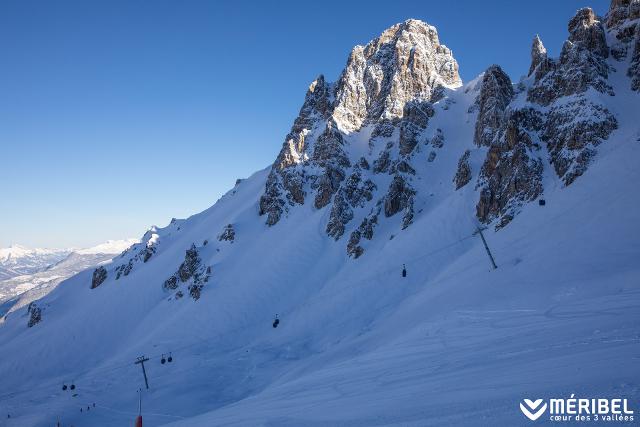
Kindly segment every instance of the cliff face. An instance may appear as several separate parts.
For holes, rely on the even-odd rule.
[[[597,148],[618,126],[617,119],[607,106],[607,98],[616,96],[611,80],[618,69],[624,69],[629,79],[629,90],[638,90],[640,62],[637,1],[614,1],[606,17],[600,18],[589,8],[580,9],[568,24],[568,35],[559,58],[550,58],[539,36],[534,37],[531,49],[531,64],[526,78],[514,85],[498,65],[491,66],[473,85],[474,103],[465,114],[450,106],[460,102],[461,93],[470,93],[472,85],[462,86],[456,61],[449,49],[440,43],[436,29],[421,21],[409,20],[391,27],[366,45],[354,47],[338,82],[328,84],[322,75],[311,84],[299,114],[270,173],[259,205],[268,225],[273,226],[298,205],[310,204],[315,209],[328,209],[326,233],[336,241],[348,233],[347,253],[358,257],[364,250],[359,244],[365,235],[370,240],[382,214],[389,219],[401,213],[400,228],[405,229],[416,219],[416,204],[424,205],[427,196],[421,187],[437,178],[424,173],[424,163],[437,163],[439,154],[449,150],[446,136],[438,126],[442,121],[474,122],[473,138],[456,142],[457,162],[450,170],[457,191],[475,179],[474,191],[478,192],[475,216],[479,221],[503,227],[515,217],[524,204],[537,199],[544,193],[543,183],[546,167],[565,185],[570,185],[585,172],[597,154]],[[427,150],[426,159],[420,156],[421,150]]]
[[[432,104],[443,97],[446,89],[461,86],[457,63],[450,50],[440,43],[436,29],[418,20],[407,20],[388,29],[365,46],[355,46],[337,83],[328,84],[322,75],[311,84],[300,112],[269,175],[264,193],[260,200],[260,215],[266,215],[266,224],[274,226],[294,205],[304,205],[308,199],[317,210],[329,206],[330,214],[326,229],[327,234],[338,241],[354,217],[354,210],[371,209],[369,221],[383,210],[387,218],[404,211],[403,224],[411,223],[413,190],[408,177],[415,174],[411,164],[414,150],[434,113]],[[353,140],[355,135],[368,135],[367,150],[357,156]],[[371,175],[388,174],[394,178],[380,189]]]
[[[596,147],[608,138],[617,127],[617,120],[607,107],[607,97],[616,96],[609,80],[616,67],[611,61],[623,61],[634,41],[628,34],[637,32],[637,25],[629,23],[630,10],[634,7],[628,2],[613,2],[604,24],[589,8],[580,9],[567,25],[569,34],[558,59],[548,58],[541,40],[537,35],[533,41],[529,74],[518,89],[524,102],[515,102],[507,107],[509,102],[507,77],[501,74],[493,67],[486,71],[481,92],[481,107],[485,97],[493,101],[494,108],[487,111],[481,108],[476,125],[476,143],[491,146],[477,183],[481,192],[476,214],[481,221],[486,222],[499,218],[498,227],[504,226],[512,219],[523,203],[536,199],[543,191],[542,182],[543,164],[546,159],[565,186],[569,185],[585,172],[597,152]],[[628,73],[633,82],[633,58]],[[617,40],[613,49],[608,45],[613,40]],[[483,140],[482,135],[490,136]]]
[[[407,103],[416,99],[430,101],[442,95],[440,91],[443,86],[459,86],[461,82],[458,72],[458,65],[451,52],[446,46],[440,44],[436,29],[418,20],[408,20],[386,30],[378,37],[365,46],[356,46],[352,51],[346,67],[337,84],[335,109],[332,116],[344,131],[351,132],[358,130],[366,123],[397,120],[405,116],[404,108]]]

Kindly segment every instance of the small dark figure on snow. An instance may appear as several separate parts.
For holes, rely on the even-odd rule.
[[[407,273],[405,265],[403,263],[402,276],[403,278],[407,276]]]
[[[277,313],[273,322],[273,328],[277,328],[280,322]]]

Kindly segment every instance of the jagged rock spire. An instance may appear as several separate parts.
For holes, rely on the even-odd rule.
[[[507,74],[497,65],[493,65],[484,72],[481,89],[478,101],[479,103],[479,112],[476,124],[474,139],[475,144],[479,146],[489,146],[502,123],[506,107],[510,102],[514,94],[511,81]]]
[[[531,63],[528,75],[529,77],[539,65],[547,60],[547,52],[539,36],[540,35],[536,35],[533,40],[531,51]]]
[[[605,20],[606,24],[609,29],[620,27],[623,25],[626,20],[634,20],[640,17],[640,0],[612,0],[609,10],[606,15]]]
[[[640,91],[640,24],[636,23],[640,16],[640,0],[613,0],[607,13],[604,19],[608,30],[614,43],[611,47],[611,54],[617,61],[622,61],[630,56],[629,67],[626,74],[631,80],[631,88],[635,91]]]
[[[401,153],[409,156],[417,142],[417,135],[424,130],[434,110],[429,103],[441,97],[446,87],[457,87],[461,85],[457,63],[449,49],[440,43],[436,29],[422,21],[411,19],[391,27],[366,45],[354,47],[338,82],[329,84],[321,74],[310,86],[300,111],[267,180],[265,191],[260,200],[260,215],[267,215],[267,225],[274,225],[291,206],[304,203],[308,191],[315,192],[314,205],[318,210],[330,204],[347,176],[346,169],[353,165],[347,154],[348,134],[359,130],[366,124],[381,125],[385,130],[377,133],[382,134],[398,125],[400,129]],[[314,174],[307,174],[304,168],[309,165]],[[406,124],[399,123],[407,115]],[[341,227],[330,227],[333,232]]]
[[[339,80],[333,117],[341,129],[349,132],[359,129],[365,121],[373,121],[381,119],[393,119],[402,117],[405,103],[413,99],[431,100],[441,86],[458,86],[462,83],[458,73],[458,65],[450,49],[440,43],[436,29],[422,21],[411,19],[385,30],[381,35],[364,46],[357,46],[352,50],[346,67]]]
[[[434,129],[430,129],[431,118],[448,112],[444,101],[441,109],[434,103],[448,95],[445,89],[460,86],[458,66],[450,50],[440,43],[436,29],[419,20],[409,20],[389,28],[365,46],[355,46],[337,83],[327,83],[321,75],[310,86],[299,114],[268,177],[259,207],[268,225],[274,225],[296,205],[307,205],[317,210],[329,209],[326,233],[337,241],[350,232],[347,253],[354,257],[361,256],[379,221],[396,221],[397,214],[402,213],[402,228],[407,228],[421,211],[413,206],[422,201],[416,179],[420,179],[419,161],[433,162],[436,152],[425,153],[424,147],[436,148]],[[584,95],[590,88],[604,95],[614,93],[608,82],[610,50],[603,25],[590,8],[578,11],[568,24],[569,36],[558,59],[550,59],[538,35],[533,39],[529,75],[536,79],[521,87],[527,89],[525,107],[521,96],[514,104],[514,88],[508,75],[497,65],[489,67],[483,76],[474,111],[478,111],[474,135],[475,145],[489,148],[475,185],[481,196],[475,209],[478,218],[486,223],[498,219],[502,227],[514,217],[521,205],[538,197],[542,192],[541,142],[547,145],[550,161],[559,177],[568,185],[585,170],[594,152],[590,146],[607,138],[616,125],[615,120],[604,107]],[[455,181],[459,189],[472,180],[472,163],[469,154],[460,157]],[[543,112],[533,105],[549,107]]]
[[[568,25],[569,36],[569,40],[572,44],[577,45],[593,53],[605,58],[609,55],[604,28],[592,9],[587,7],[578,10],[575,16],[570,21]]]
[[[544,60],[544,67],[539,67],[540,71],[536,72],[536,83],[540,83],[529,89],[527,97],[528,100],[545,106],[564,96],[574,95],[583,93],[592,88],[601,93],[613,95],[613,89],[607,82],[609,71],[607,60],[609,50],[604,27],[591,8],[584,8],[577,11],[575,15],[569,22],[568,26],[569,36],[563,45],[559,60]]]
[[[538,64],[535,82],[528,90],[527,101],[544,106],[551,106],[545,115],[539,136],[542,141],[546,143],[550,161],[556,173],[568,186],[577,178],[584,173],[596,152],[594,148],[617,127],[616,119],[599,101],[586,95],[588,90],[594,90],[603,95],[615,95],[608,79],[611,68],[607,59],[610,52],[604,26],[591,8],[579,9],[568,24],[569,38],[564,42],[559,60],[546,59],[544,69]]]
[[[283,147],[275,163],[277,169],[283,169],[304,160],[304,156],[306,149],[305,138],[306,132],[318,118],[327,118],[329,114],[331,106],[331,90],[332,86],[326,82],[324,77],[321,73],[318,78],[311,83],[305,96],[305,100],[291,130],[285,139]]]

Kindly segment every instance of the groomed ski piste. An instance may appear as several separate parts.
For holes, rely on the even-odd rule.
[[[451,91],[435,106],[459,112],[434,115],[428,129],[441,128],[448,139],[436,162],[423,165],[416,208],[422,210],[410,227],[402,231],[397,220],[381,221],[365,254],[356,260],[346,257],[344,235],[339,243],[325,236],[328,209],[316,210],[309,204],[294,209],[276,225],[269,228],[258,214],[258,201],[264,190],[268,168],[239,183],[208,210],[157,230],[157,254],[117,281],[113,277],[91,290],[92,269],[65,281],[38,303],[44,308],[40,325],[27,329],[27,312],[14,313],[0,327],[0,426],[113,426],[133,425],[141,389],[144,426],[413,426],[436,425],[534,425],[518,409],[522,399],[585,397],[629,398],[637,414],[640,394],[640,204],[638,197],[640,148],[639,98],[627,90],[628,79],[621,70],[610,78],[616,97],[599,95],[618,120],[618,128],[601,146],[587,172],[567,188],[546,164],[544,180],[545,206],[529,202],[508,226],[496,232],[493,226],[483,231],[498,267],[494,270],[476,230],[475,206],[479,197],[473,184],[454,192],[452,172],[464,149],[472,149],[472,167],[476,175],[486,149],[472,146],[475,115],[467,112],[475,99],[477,79]],[[177,300],[161,284],[174,273],[192,244],[198,246],[203,263],[214,272],[197,302],[187,296]],[[233,224],[237,236],[233,243],[216,239],[226,224]],[[137,357],[144,355],[149,386],[147,390]],[[277,329],[271,326],[276,314],[282,320]],[[171,354],[172,363],[160,363]],[[404,263],[408,277],[400,275]],[[62,391],[63,384],[76,386]]]

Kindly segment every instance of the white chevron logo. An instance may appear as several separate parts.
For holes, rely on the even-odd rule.
[[[524,415],[528,418],[533,421],[537,420],[545,411],[548,405],[545,402],[542,406],[543,399],[538,399],[534,401],[528,399],[524,399],[524,404],[520,402],[520,408]]]

